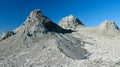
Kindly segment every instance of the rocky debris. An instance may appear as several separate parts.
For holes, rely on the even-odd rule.
[[[74,30],[79,26],[84,26],[84,25],[79,19],[72,15],[70,15],[68,16],[63,18],[59,23],[60,26],[65,29],[70,29]]]
[[[16,34],[12,31],[7,31],[3,33],[1,37],[1,40],[7,39],[8,38]]]

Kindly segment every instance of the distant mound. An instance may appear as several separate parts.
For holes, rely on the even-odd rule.
[[[79,19],[72,15],[68,15],[70,16],[65,17],[59,22],[59,26],[60,26],[65,29],[70,29],[74,30],[75,29],[79,26],[81,26],[81,27],[85,25],[79,20]]]
[[[107,35],[112,34],[118,34],[119,30],[118,26],[116,25],[114,21],[109,21],[107,20],[103,22],[97,27],[99,32],[100,32]]]

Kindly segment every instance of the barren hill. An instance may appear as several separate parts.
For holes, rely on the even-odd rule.
[[[119,51],[120,45],[120,31],[115,22],[110,21],[106,21],[94,28],[87,27],[77,18],[72,15],[69,16],[62,19],[59,23],[59,25],[56,24],[47,17],[39,10],[33,10],[27,18],[23,24],[16,29],[12,31],[8,31],[4,33],[1,35],[0,42],[0,67],[119,67],[120,65],[120,49]]]

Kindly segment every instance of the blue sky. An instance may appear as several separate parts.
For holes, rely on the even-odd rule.
[[[47,16],[53,21],[56,23],[58,23],[62,18],[71,14],[79,18],[83,24],[90,27],[94,27],[100,24],[102,21],[107,20],[114,20],[119,27],[120,27],[120,0],[0,0],[0,34],[5,31],[9,30],[13,30],[19,26],[24,22],[26,18],[33,9],[40,9],[43,13],[43,14]]]

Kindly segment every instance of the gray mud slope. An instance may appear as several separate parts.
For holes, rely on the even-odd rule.
[[[79,38],[76,38],[70,35],[73,31],[71,30],[64,29],[59,26],[51,21],[48,17],[44,16],[41,11],[37,10],[33,10],[30,14],[30,16],[28,16],[26,21],[19,27],[13,31],[8,31],[2,34],[0,41],[0,66],[3,67],[28,67],[45,66],[49,66],[53,67],[53,66],[57,67],[58,66],[62,66],[66,65],[70,66],[69,63],[71,63],[71,60],[82,60],[87,58],[87,56],[86,56],[88,53],[86,49],[84,48],[84,44],[80,43],[83,41]]]

